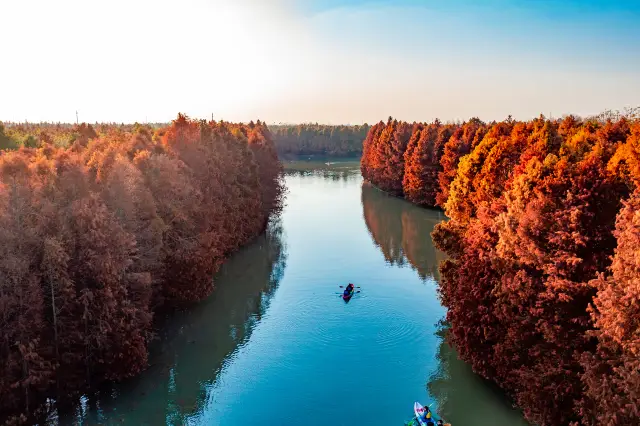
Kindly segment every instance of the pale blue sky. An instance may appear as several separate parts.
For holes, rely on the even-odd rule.
[[[3,4],[5,12],[0,30],[5,61],[0,71],[3,83],[0,120],[74,120],[76,108],[82,121],[167,121],[180,110],[192,116],[241,121],[259,118],[270,122],[372,123],[390,115],[407,120],[455,120],[478,116],[486,120],[501,119],[511,114],[524,120],[542,113],[557,116],[567,113],[588,114],[640,104],[640,1],[426,0],[373,1],[359,0],[164,0],[60,1],[24,0]]]

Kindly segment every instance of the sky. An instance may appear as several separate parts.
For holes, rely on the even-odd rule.
[[[567,113],[586,115],[640,105],[640,1],[610,0],[393,0],[55,0],[3,0],[0,30],[2,61],[0,65],[0,121],[75,121],[77,110],[81,122],[167,122],[182,112],[192,117],[244,121],[260,119],[269,123],[298,123],[357,124],[377,122],[391,116],[408,121],[465,120],[475,116],[485,120],[501,120],[510,115],[524,120],[543,114],[557,118]]]

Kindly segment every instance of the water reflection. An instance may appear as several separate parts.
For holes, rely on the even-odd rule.
[[[435,225],[445,219],[444,214],[439,211],[420,208],[404,200],[389,195],[364,182],[362,186],[361,199],[365,223],[374,242],[379,247],[388,263],[401,266],[408,264],[415,269],[423,280],[427,278],[439,279],[438,266],[439,262],[444,259],[445,255],[434,247],[430,235]]]
[[[334,169],[330,170],[316,170],[312,171],[308,170],[285,170],[285,176],[317,176],[333,181],[348,181],[349,179],[353,180],[358,178],[359,172],[352,170],[347,169],[345,170],[338,170]]]
[[[150,367],[142,375],[125,383],[108,387],[82,398],[73,416],[62,416],[61,424],[125,423],[138,425],[183,424],[187,418],[201,408],[208,397],[206,390],[210,384],[216,381],[219,373],[237,349],[247,342],[256,324],[261,320],[282,277],[286,263],[286,252],[282,238],[282,226],[278,221],[269,225],[266,233],[225,263],[216,277],[216,290],[211,297],[186,311],[175,314],[162,325],[160,339],[151,348]]]
[[[357,179],[360,175],[359,160],[351,158],[336,159],[317,157],[319,158],[304,159],[293,161],[284,161],[285,175],[290,176],[316,176],[324,178],[331,181],[346,181],[350,179]]]
[[[522,415],[517,409],[509,409],[503,393],[495,386],[474,373],[469,365],[458,359],[456,351],[446,342],[447,325],[441,321],[435,334],[440,340],[439,348],[436,356],[438,361],[438,369],[431,377],[427,386],[429,393],[436,401],[438,414],[446,421],[454,425],[472,424],[476,426],[490,426],[501,425],[526,426],[527,422],[523,420]]]

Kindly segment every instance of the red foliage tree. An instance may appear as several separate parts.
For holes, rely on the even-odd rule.
[[[388,168],[388,164],[393,141],[398,125],[398,121],[389,117],[387,124],[381,129],[378,136],[371,146],[369,152],[369,171],[370,181],[380,189],[391,192],[395,186],[393,182],[388,179],[385,175]]]
[[[262,194],[263,218],[263,230],[266,226],[266,220],[271,212],[279,213],[282,207],[282,196],[284,193],[284,185],[282,181],[282,167],[278,160],[277,153],[268,128],[265,124],[258,121],[255,126],[249,126],[247,137],[250,148],[257,163],[257,177],[262,184],[261,187]],[[248,154],[242,153],[238,165],[251,164],[251,162]],[[249,180],[247,183],[255,187],[255,183]],[[246,198],[252,199],[250,193]],[[253,210],[249,205],[248,212]]]
[[[461,357],[472,365],[475,371],[499,384],[517,401],[529,419],[541,425],[573,423],[596,424],[603,406],[611,413],[607,424],[636,424],[639,420],[638,351],[634,346],[640,317],[633,302],[637,297],[636,268],[638,188],[640,184],[640,125],[639,121],[583,120],[571,115],[555,122],[542,117],[518,124],[512,118],[485,126],[477,119],[458,127],[439,124],[414,125],[404,155],[403,196],[421,206],[443,206],[451,221],[437,225],[432,234],[437,247],[450,255],[441,265],[440,297],[447,308],[451,336]],[[362,171],[365,178],[384,190],[397,194],[393,181],[400,174],[385,172],[387,166],[399,164],[393,138],[400,123],[390,120],[372,131],[366,140]],[[385,253],[391,244],[383,243],[381,226],[368,208],[364,208],[368,226]],[[633,191],[637,193],[618,216],[617,231],[613,234],[616,217],[624,201]],[[613,267],[609,268],[618,238]]]
[[[614,234],[617,240],[617,246],[612,264],[607,274],[601,273],[591,284],[598,290],[590,313],[596,329],[589,335],[597,340],[597,347],[582,355],[584,371],[585,394],[580,404],[583,423],[589,425],[604,424],[608,426],[637,424],[640,414],[640,331],[640,261],[637,256],[640,243],[640,170],[637,166],[637,149],[640,132],[640,122],[632,123],[625,145],[621,144],[609,164],[609,170],[619,175],[631,188],[635,188],[633,195],[618,215]],[[611,413],[604,420],[600,417],[601,412]]]
[[[421,131],[419,138],[405,154],[405,172],[403,180],[403,188],[405,197],[410,201],[423,206],[435,206],[435,190],[429,184],[437,174],[439,167],[435,162],[437,157],[436,148],[436,144],[441,125],[439,120],[429,125],[425,125]]]
[[[383,145],[386,150],[384,157],[385,160],[377,180],[377,184],[385,191],[397,196],[402,196],[403,192],[402,184],[405,170],[404,155],[410,138],[412,134],[412,126],[405,122],[395,122],[394,120],[390,143]]]
[[[0,159],[0,233],[2,241],[0,248],[0,364],[2,371],[0,375],[0,392],[3,408],[32,415],[37,406],[37,395],[51,383],[52,373],[48,355],[50,349],[44,340],[42,332],[45,326],[43,297],[34,265],[37,261],[37,247],[41,225],[39,221],[42,188],[37,180],[32,178],[28,156],[24,151],[4,154]]]
[[[631,200],[627,203],[618,216],[616,226],[617,246],[610,271],[610,276],[601,275],[592,283],[598,291],[592,312],[592,316],[596,329],[591,335],[597,339],[597,348],[582,355],[582,360],[585,371],[583,381],[586,386],[584,398],[581,402],[583,424],[612,426],[637,424],[640,414],[640,330],[640,262],[638,258],[638,249],[640,242],[640,191],[636,191]],[[604,419],[600,413],[609,413]]]
[[[213,290],[212,275],[228,255],[263,231],[271,214],[280,212],[282,201],[281,167],[265,124],[242,125],[197,121],[180,114],[172,125],[153,134],[150,129],[138,125],[129,131],[120,127],[101,127],[101,135],[85,124],[72,128],[73,143],[67,148],[54,147],[50,142],[62,132],[56,127],[46,131],[55,136],[40,138],[40,147],[0,154],[0,232],[3,241],[0,265],[0,416],[17,423],[37,419],[39,405],[48,396],[61,403],[103,380],[120,380],[144,370],[154,309],[200,300]]]
[[[372,162],[372,156],[376,149],[381,131],[384,129],[385,125],[382,121],[372,126],[363,142],[363,151],[361,161],[361,172],[364,178],[365,179],[371,181],[374,179],[374,174]]]
[[[574,421],[585,421],[577,402],[582,400],[583,390],[581,356],[593,348],[593,341],[586,337],[593,327],[588,311],[589,304],[596,293],[596,286],[590,283],[599,271],[606,269],[616,244],[612,232],[620,203],[628,194],[628,186],[606,167],[627,131],[625,126],[600,125],[568,126],[562,131],[570,138],[564,139],[556,124],[541,118],[525,124],[509,122],[495,124],[469,156],[462,159],[446,205],[451,221],[438,226],[433,234],[434,240],[451,258],[442,265],[441,291],[451,325],[452,337],[463,359],[471,363],[475,370],[498,383],[513,396],[528,418],[540,424],[564,424]]]

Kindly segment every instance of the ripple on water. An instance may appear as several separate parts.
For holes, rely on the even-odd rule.
[[[398,295],[389,296],[376,292],[372,294],[358,293],[346,304],[335,291],[327,291],[326,295],[307,289],[296,289],[295,294],[288,294],[287,305],[291,308],[288,320],[290,326],[283,326],[281,338],[288,338],[294,341],[299,340],[309,347],[313,347],[318,351],[329,351],[326,357],[341,353],[345,354],[363,351],[370,357],[390,357],[390,362],[395,362],[393,355],[423,338],[427,328],[427,321],[424,314],[418,309],[419,303],[409,297],[399,303],[386,303],[391,299],[398,301]]]

